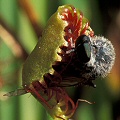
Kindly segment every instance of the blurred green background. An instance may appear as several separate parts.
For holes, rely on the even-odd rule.
[[[22,87],[21,73],[22,65],[27,57],[30,53],[36,44],[43,28],[44,28],[49,17],[57,10],[58,6],[65,4],[71,4],[82,11],[85,17],[89,19],[91,27],[94,31],[96,35],[103,35],[111,40],[115,48],[116,52],[116,61],[114,67],[111,72],[109,76],[103,80],[104,79],[94,80],[98,88],[92,88],[87,86],[83,87],[72,87],[68,90],[70,95],[75,102],[79,98],[89,100],[87,101],[95,102],[95,104],[90,105],[84,102],[80,102],[75,114],[73,117],[73,120],[120,120],[120,64],[119,60],[120,56],[119,51],[120,51],[119,47],[120,43],[120,4],[119,0],[58,0],[0,0],[0,120],[49,120],[51,119],[41,104],[29,94],[23,95],[24,96],[12,97],[9,98],[2,95],[8,92],[15,90]]]

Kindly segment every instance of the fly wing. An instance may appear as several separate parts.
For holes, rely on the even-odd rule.
[[[7,97],[16,96],[22,95],[28,93],[25,89],[17,89],[17,90],[9,92],[3,95],[4,96],[9,96]]]
[[[63,82],[62,80],[58,86],[61,87],[68,87],[73,86],[80,85],[84,84],[84,79],[82,79],[74,77],[65,77],[67,78],[63,78]]]

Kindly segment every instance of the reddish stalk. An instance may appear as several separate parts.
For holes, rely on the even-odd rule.
[[[12,51],[12,53],[16,56],[14,57],[21,58],[24,60],[26,59],[28,55],[24,48],[23,48],[21,43],[18,41],[20,41],[18,37],[16,35],[8,26],[8,24],[7,26],[1,18],[0,21],[0,36],[2,39],[9,47]]]
[[[34,9],[29,0],[19,0],[19,4],[20,6],[26,14],[29,19],[36,34],[38,38],[41,36],[42,32],[42,28],[38,21],[39,21],[38,18],[38,17]]]

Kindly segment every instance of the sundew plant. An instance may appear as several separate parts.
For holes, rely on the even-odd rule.
[[[89,2],[88,0],[82,1],[74,1],[52,0],[52,5],[50,0],[35,0],[22,0],[14,1],[16,0],[6,1],[0,0],[0,120],[27,120],[25,119],[34,120],[99,120],[115,120],[119,118],[119,85],[119,77],[118,70],[119,66],[117,46],[115,38],[119,40],[117,33],[118,27],[116,26],[119,21],[117,15],[117,11],[115,14],[108,9],[109,14],[114,18],[114,22],[118,22],[112,26],[112,21],[107,15],[105,8],[102,14],[102,10],[106,5],[104,2],[104,7],[100,8],[102,1],[96,0],[98,1]],[[102,19],[102,17],[106,17],[106,19]],[[107,16],[109,20],[108,22]]]

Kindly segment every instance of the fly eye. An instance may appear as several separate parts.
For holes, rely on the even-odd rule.
[[[87,63],[90,59],[91,55],[91,51],[90,38],[89,37],[85,35],[82,35],[78,37],[75,44],[75,51],[77,55],[79,60],[80,60],[81,63]]]

